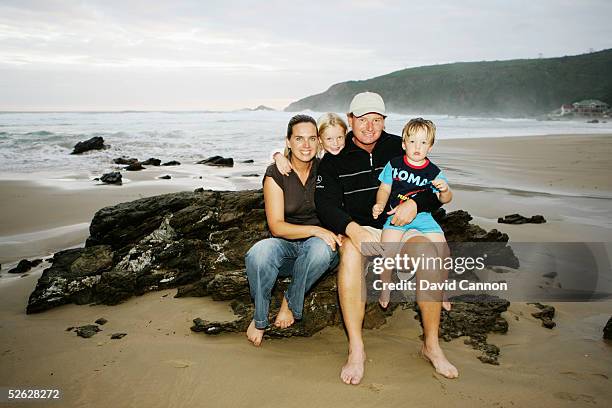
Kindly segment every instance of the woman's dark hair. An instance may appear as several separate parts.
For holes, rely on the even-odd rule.
[[[314,125],[315,129],[317,128],[317,124],[315,120],[315,119],[308,115],[303,114],[300,114],[293,116],[289,121],[287,128],[287,139],[290,139],[292,134],[293,129],[293,125],[294,126],[301,123],[310,123]]]

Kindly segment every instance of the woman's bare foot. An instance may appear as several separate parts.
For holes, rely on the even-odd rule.
[[[383,290],[382,290],[379,296],[379,303],[382,308],[385,309],[388,307],[390,300],[390,291],[387,289]]]
[[[283,300],[278,314],[275,320],[274,325],[279,328],[284,329],[289,327],[295,322],[293,314],[288,305],[286,298],[283,297]]]
[[[366,356],[362,346],[360,349],[353,350],[349,351],[347,362],[342,368],[340,376],[342,381],[346,384],[351,385],[358,385],[361,381],[363,377],[364,373],[364,367]]]
[[[252,342],[254,346],[260,346],[263,337],[264,331],[265,330],[256,328],[254,320],[252,320],[248,328],[246,333],[248,340]]]
[[[438,373],[446,378],[451,379],[457,378],[459,375],[457,368],[448,361],[444,354],[442,350],[439,346],[428,349],[425,345],[423,345],[420,352],[422,356],[432,364],[436,371]]]

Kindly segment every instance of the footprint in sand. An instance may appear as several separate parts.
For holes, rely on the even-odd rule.
[[[575,402],[582,402],[594,404],[597,402],[594,397],[590,395],[584,394],[575,394],[567,392],[557,392],[552,395],[560,399]]]
[[[173,367],[178,368],[185,368],[190,367],[193,363],[192,361],[184,360],[168,360],[164,362],[167,364],[168,364]]]
[[[383,390],[384,389],[384,385],[379,383],[372,383],[370,384],[365,387],[369,390],[377,393]]]

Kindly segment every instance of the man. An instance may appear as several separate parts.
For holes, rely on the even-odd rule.
[[[319,166],[315,200],[318,215],[323,224],[334,232],[343,234],[347,237],[343,242],[338,277],[338,289],[343,318],[349,340],[349,349],[347,362],[343,367],[340,375],[343,382],[354,385],[359,384],[363,376],[366,356],[362,336],[362,328],[365,311],[365,278],[362,269],[362,243],[379,242],[382,226],[386,217],[372,218],[372,207],[375,203],[379,174],[390,159],[403,154],[400,137],[385,132],[385,105],[381,96],[371,92],[356,94],[350,105],[348,121],[352,131],[348,133],[345,148],[337,155],[325,155]],[[433,364],[437,372],[448,378],[457,378],[458,371],[446,358],[438,343],[438,330],[440,321],[441,301],[419,301],[424,330],[424,343],[420,352]],[[435,210],[441,206],[433,191],[424,191],[394,209],[392,223],[400,226],[409,223],[418,212]],[[413,244],[429,242],[425,237],[412,235],[401,240]]]

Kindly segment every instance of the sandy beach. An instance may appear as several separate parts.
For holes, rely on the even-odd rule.
[[[397,311],[386,325],[376,330],[364,330],[368,357],[365,378],[360,386],[345,386],[337,376],[345,358],[347,344],[344,332],[338,327],[327,328],[310,338],[266,340],[260,349],[252,347],[242,334],[227,334],[216,337],[190,332],[191,320],[196,317],[222,321],[233,317],[228,303],[204,298],[174,298],[175,289],[149,293],[115,306],[62,306],[39,314],[25,315],[25,304],[46,262],[23,276],[7,276],[6,271],[22,258],[45,257],[58,250],[82,244],[88,235],[89,222],[98,208],[156,194],[210,187],[194,173],[163,171],[174,179],[157,181],[160,170],[143,170],[127,185],[67,188],[33,180],[0,180],[0,261],[2,268],[0,279],[0,386],[19,388],[59,388],[64,399],[48,405],[77,407],[136,406],[166,407],[319,406],[355,407],[382,405],[411,406],[508,407],[609,406],[612,396],[612,345],[602,340],[602,329],[612,314],[612,302],[555,303],[557,327],[548,331],[530,314],[537,309],[524,303],[513,303],[504,315],[510,326],[507,335],[489,335],[489,342],[501,347],[500,366],[482,364],[476,357],[479,353],[463,343],[461,338],[442,344],[449,358],[460,368],[460,379],[448,380],[436,375],[430,365],[418,357],[420,327],[411,310]],[[553,135],[549,136],[437,141],[431,159],[446,171],[455,195],[447,210],[464,209],[474,217],[473,222],[487,229],[496,228],[508,234],[512,242],[612,242],[612,135]],[[497,218],[512,213],[545,215],[546,224],[498,225]],[[109,319],[102,332],[85,340],[64,329],[90,323],[101,317]],[[260,179],[246,180],[237,178],[236,189],[258,185]],[[110,333],[128,332],[122,340],[110,340]]]

